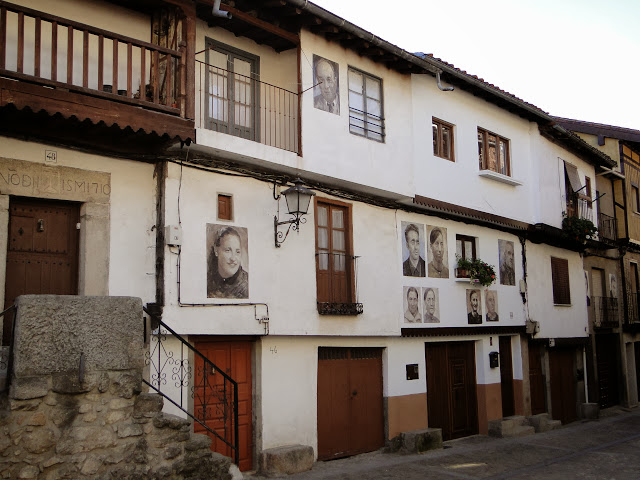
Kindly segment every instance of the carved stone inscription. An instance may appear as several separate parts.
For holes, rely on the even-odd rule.
[[[0,194],[18,195],[29,197],[47,198],[98,203],[108,203],[111,191],[110,174],[67,167],[58,166],[54,167],[20,160],[0,158]]]

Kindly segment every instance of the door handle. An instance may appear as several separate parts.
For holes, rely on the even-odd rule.
[[[44,219],[38,219],[37,222],[37,231],[40,232],[44,232],[45,228],[44,223]]]

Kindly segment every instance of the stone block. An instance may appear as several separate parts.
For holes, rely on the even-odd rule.
[[[14,363],[14,374],[17,378],[67,372],[78,372],[81,354],[84,354],[85,373],[119,370],[141,369],[143,362],[141,352],[143,345],[142,301],[138,298],[49,295],[22,295],[16,300],[18,307],[15,324]]]
[[[163,410],[164,399],[161,395],[148,393],[145,393],[138,396],[135,401],[133,414],[134,418],[147,417],[152,417]]]
[[[191,423],[189,420],[181,418],[171,414],[161,413],[154,416],[153,423],[156,428],[167,428],[175,430],[183,430],[185,431],[191,429]]]
[[[143,433],[141,426],[136,424],[123,424],[118,427],[117,433],[119,438],[126,438],[134,436],[141,436]]]
[[[389,446],[389,451],[405,454],[413,454],[435,449],[439,449],[443,447],[442,433],[442,429],[438,428],[428,428],[426,429],[404,432],[392,439]]]
[[[39,398],[46,396],[50,389],[49,380],[47,376],[37,376],[35,377],[25,377],[15,378],[12,383],[10,395],[12,399],[21,400],[27,400]]]
[[[283,446],[265,450],[262,453],[260,459],[260,471],[263,475],[272,476],[300,473],[311,469],[314,462],[314,452],[312,446],[300,445],[292,445],[288,446]]]
[[[41,454],[51,449],[55,444],[56,440],[54,432],[47,428],[36,429],[34,432],[23,434],[20,444],[20,446],[30,453],[35,454]]]
[[[191,436],[187,442],[185,443],[184,448],[187,451],[195,451],[203,449],[209,450],[213,440],[208,436],[204,434],[191,434]]]

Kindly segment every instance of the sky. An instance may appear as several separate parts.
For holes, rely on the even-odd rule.
[[[311,0],[316,4],[379,37],[408,51],[429,53],[536,106],[552,115],[640,130],[640,0],[413,0],[395,1],[367,0]]]

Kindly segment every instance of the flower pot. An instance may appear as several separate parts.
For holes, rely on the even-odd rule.
[[[469,278],[470,275],[468,270],[459,268],[456,268],[455,271],[456,277],[459,278]]]

